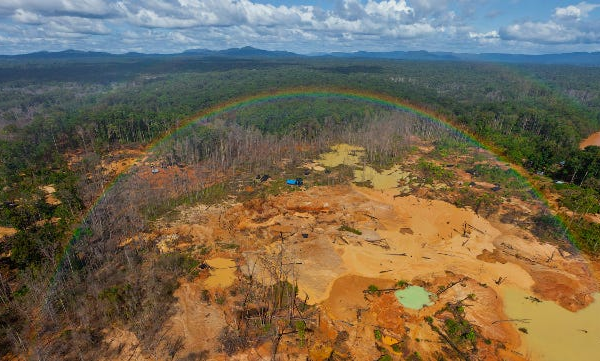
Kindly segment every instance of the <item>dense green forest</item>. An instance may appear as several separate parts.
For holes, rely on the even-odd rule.
[[[58,267],[65,244],[83,235],[73,232],[110,179],[107,175],[88,176],[104,157],[114,150],[143,147],[196,113],[229,100],[259,93],[299,87],[350,89],[369,91],[399,98],[444,117],[461,129],[467,131],[515,164],[565,183],[550,186],[560,197],[561,204],[578,214],[597,213],[600,194],[600,147],[591,147],[581,150],[577,147],[582,139],[600,128],[600,69],[570,66],[489,64],[485,63],[291,58],[255,59],[204,58],[191,56],[163,57],[131,57],[117,59],[33,60],[26,63],[9,60],[0,61],[0,226],[11,227],[17,231],[0,244],[2,272],[1,299],[7,302],[29,292],[38,292],[24,286],[13,292],[8,282],[21,282]],[[230,131],[194,128],[196,143],[203,145],[185,153],[197,161],[211,156],[213,149],[229,141],[231,129],[246,130],[256,137],[312,140],[340,125],[358,128],[367,116],[377,115],[382,109],[372,104],[348,99],[309,99],[299,98],[240,109],[222,116]],[[577,244],[588,253],[597,255],[600,226],[581,217],[573,217],[569,225]],[[188,267],[185,259],[161,260],[174,273],[155,276],[168,280],[155,287],[173,287],[174,277]],[[3,325],[25,324],[28,316],[3,306],[1,317]],[[50,204],[41,186],[53,184],[61,204]],[[11,340],[24,330],[2,327],[0,340]],[[87,267],[91,261],[68,257],[71,269]],[[68,167],[68,161],[76,153],[84,158],[78,167]],[[102,297],[126,297],[129,290],[116,289]],[[173,153],[172,163],[182,162],[182,155]],[[0,349],[9,349],[9,343],[0,344]],[[146,220],[139,219],[140,230]]]

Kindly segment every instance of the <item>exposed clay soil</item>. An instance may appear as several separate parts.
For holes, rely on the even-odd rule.
[[[216,256],[236,259],[238,277],[251,277],[269,285],[269,269],[262,260],[280,255],[298,284],[298,297],[319,308],[319,321],[315,321],[308,345],[300,349],[294,335],[284,337],[279,348],[280,354],[300,359],[309,355],[314,359],[333,354],[340,359],[376,359],[383,349],[395,358],[408,357],[414,351],[426,359],[453,354],[423,318],[431,315],[434,325],[442,325],[448,316],[443,309],[447,303],[465,302],[465,317],[477,330],[480,337],[477,342],[478,358],[489,360],[523,360],[527,356],[520,353],[521,337],[514,324],[505,320],[501,288],[514,287],[533,293],[538,299],[554,301],[573,312],[593,302],[592,294],[599,289],[586,259],[559,249],[554,245],[541,243],[530,233],[516,226],[486,219],[465,208],[458,208],[446,202],[410,196],[398,197],[395,190],[377,190],[353,186],[317,187],[272,197],[208,207],[203,205],[183,209],[177,221],[160,225],[156,240],[169,239],[169,249],[190,252],[202,261]],[[176,313],[169,322],[171,334],[182,336],[183,346],[178,356],[207,351],[213,359],[223,358],[216,335],[231,321],[225,305],[209,304],[201,299],[210,273],[203,270],[192,282],[184,282],[174,295],[178,298]],[[375,295],[363,292],[371,285],[384,289],[393,289],[399,279],[422,287],[436,295],[435,304],[417,311],[402,308],[391,291]],[[230,358],[252,360],[269,355],[268,341]],[[375,329],[381,330],[384,337],[378,341],[373,336]],[[402,347],[400,351],[392,350],[391,345],[396,343]],[[464,233],[465,222],[473,228]]]
[[[184,355],[188,353],[208,351],[212,358],[211,359],[218,357],[215,346],[218,344],[217,339],[220,330],[226,326],[226,322],[220,307],[217,304],[208,302],[202,300],[202,294],[203,287],[202,282],[186,282],[174,293],[178,300],[176,314],[172,317],[167,326],[172,334],[181,335],[184,341],[183,350],[179,355]]]
[[[580,149],[583,149],[588,146],[600,146],[600,132],[597,132],[592,134],[587,138],[585,139],[580,143]]]
[[[0,226],[0,239],[1,239],[7,236],[12,236],[17,233],[17,229],[10,227],[6,227]]]

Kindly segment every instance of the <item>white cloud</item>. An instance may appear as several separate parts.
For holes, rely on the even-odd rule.
[[[417,15],[422,16],[433,14],[443,13],[447,10],[448,4],[448,0],[411,0],[410,2],[417,14]]]
[[[19,23],[37,25],[42,24],[42,20],[40,16],[38,14],[21,9],[17,9],[13,15],[12,18]]]
[[[358,20],[362,18],[366,15],[363,5],[357,0],[346,0],[342,1],[337,1],[335,5],[335,15],[342,18],[347,20],[354,21]]]
[[[241,26],[247,26],[255,33],[265,33],[268,28],[277,28],[277,34],[292,31],[302,35],[304,39],[326,37],[350,39],[371,34],[389,38],[404,39],[432,35],[438,30],[424,18],[415,19],[413,10],[405,0],[386,0],[380,1],[368,0],[364,2],[357,0],[348,0],[338,1],[334,10],[328,11],[312,6],[278,6],[256,3],[249,0],[182,0],[167,2],[152,0],[142,0],[135,2],[128,0],[122,0],[117,3],[117,7],[130,24],[147,28],[164,29],[188,29],[213,27],[230,28],[230,32]],[[246,38],[251,37],[249,33],[242,35]]]
[[[103,17],[108,16],[114,12],[113,8],[109,3],[104,0],[2,0],[0,3],[0,9],[4,12],[16,11],[19,9],[30,12],[45,15],[70,15],[84,17]]]
[[[146,9],[141,9],[134,13],[130,12],[126,9],[127,18],[133,25],[150,28],[186,28],[200,25],[196,19],[184,18],[179,18],[171,16],[158,15],[154,10]]]
[[[190,45],[197,44],[197,40],[188,36],[187,36],[180,32],[171,32],[169,35],[170,40],[174,42],[179,44]]]
[[[248,24],[261,25],[266,26],[287,24],[291,25],[300,23],[304,20],[309,19],[309,15],[313,8],[311,7],[288,7],[282,6],[276,7],[271,5],[255,4],[247,0],[241,0],[238,6],[241,6],[241,10]]]
[[[330,8],[316,5],[290,5],[291,1],[259,0],[0,0],[0,37],[19,39],[21,43],[32,42],[26,47],[55,46],[66,44],[72,48],[105,47],[105,50],[124,49],[166,52],[183,50],[187,47],[223,48],[250,45],[268,49],[282,49],[305,52],[318,51],[421,49],[451,51],[474,47],[525,49],[583,44],[600,44],[600,22],[594,11],[600,5],[585,2],[553,8],[548,18],[537,21],[526,20],[496,29],[485,28],[486,14],[479,5],[489,0],[335,0]],[[13,49],[9,43],[3,41],[0,45],[0,54],[8,48]],[[327,3],[320,1],[311,1],[312,4]]]
[[[514,24],[502,29],[500,33],[501,37],[506,40],[516,40],[543,43],[568,43],[582,40],[584,34],[576,29],[566,27],[553,21],[547,22],[525,22],[521,24]]]
[[[411,24],[405,25],[399,25],[393,28],[388,29],[384,29],[382,33],[392,38],[407,39],[428,36],[436,33],[436,29],[431,24],[424,22]],[[443,28],[439,30],[443,33]]]
[[[493,31],[485,32],[486,33],[468,32],[468,34],[469,38],[474,39],[496,39],[500,37],[498,31],[494,30]]]
[[[415,10],[407,5],[406,1],[402,0],[398,1],[392,0],[377,2],[372,0],[368,0],[368,1],[364,8],[365,11],[368,15],[389,20],[401,20],[405,19],[412,14],[413,16]]]
[[[584,2],[574,5],[569,5],[565,7],[559,7],[555,8],[551,19],[547,21],[526,21],[521,23],[517,23],[501,28],[499,33],[501,38],[505,40],[516,41],[521,41],[540,44],[581,44],[600,43],[600,23],[588,19],[591,12],[600,6],[600,4],[591,4]]]
[[[566,7],[559,7],[555,8],[554,17],[558,20],[573,20],[578,21],[588,16],[589,13],[600,6],[600,4],[589,4],[585,2],[582,2],[576,5],[570,5]]]
[[[233,26],[245,24],[257,26],[294,25],[311,18],[310,13],[313,7],[291,7],[254,3],[248,0],[207,0],[203,1],[191,0],[181,0],[176,4],[146,0],[135,2],[128,0],[117,2],[117,8],[135,25],[153,28],[168,28],[173,27],[178,28],[208,26]]]
[[[501,40],[498,31],[494,30],[492,31],[482,33],[474,32],[468,32],[468,36],[470,39],[475,41],[480,44],[497,44]]]
[[[44,27],[51,32],[57,33],[78,34],[101,35],[106,35],[110,33],[110,31],[103,22],[99,20],[66,16],[51,18],[53,19]]]
[[[579,20],[581,16],[581,10],[577,7],[573,5],[571,5],[564,8],[557,8],[556,7],[554,16],[558,19],[572,19]]]

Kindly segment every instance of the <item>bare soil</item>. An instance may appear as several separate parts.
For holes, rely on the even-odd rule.
[[[479,358],[490,360],[523,360],[527,356],[520,353],[522,339],[514,324],[506,321],[501,290],[505,287],[514,287],[531,293],[540,299],[552,301],[571,311],[582,309],[593,301],[592,294],[598,291],[598,282],[589,266],[589,261],[577,254],[559,250],[558,246],[539,242],[533,235],[520,227],[481,217],[468,208],[459,208],[446,202],[410,196],[397,196],[397,190],[379,190],[354,186],[310,187],[309,189],[277,196],[215,206],[200,205],[183,209],[179,220],[161,225],[159,235],[179,235],[171,240],[172,249],[189,252],[204,261],[219,256],[235,259],[237,277],[251,277],[269,285],[269,267],[260,261],[280,255],[290,275],[298,284],[298,297],[319,308],[320,318],[311,332],[308,344],[300,348],[294,335],[283,337],[279,350],[281,355],[316,356],[330,352],[344,359],[375,359],[384,349],[397,359],[417,351],[425,360],[441,354],[452,355],[452,351],[423,319],[433,317],[433,325],[443,326],[448,314],[444,309],[448,303],[465,302],[465,319],[477,329]],[[227,310],[237,298],[229,296],[224,305],[202,302],[202,293],[209,289],[205,282],[210,273],[202,271],[194,281],[185,283],[176,291],[178,312],[170,320],[172,334],[183,337],[183,345],[177,356],[206,350],[216,359],[221,357],[217,335],[231,321]],[[371,294],[364,292],[372,285],[380,289],[393,289],[399,280],[423,287],[435,295],[434,305],[418,311],[404,309],[390,292]],[[268,344],[258,344],[232,358],[252,360],[268,355]],[[374,338],[374,330],[381,330],[384,336],[380,341]],[[532,213],[525,201],[517,205]],[[235,284],[224,289],[224,294],[237,288]],[[472,227],[465,233],[465,223]],[[342,341],[338,335],[348,335]]]
[[[583,149],[588,146],[600,146],[600,132],[597,132],[592,134],[587,138],[585,139],[580,143],[580,149]]]

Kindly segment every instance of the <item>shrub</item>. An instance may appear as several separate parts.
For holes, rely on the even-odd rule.
[[[357,235],[361,235],[362,233],[361,231],[351,227],[344,224],[337,229],[340,231],[344,231],[356,234]]]
[[[372,294],[377,294],[379,293],[379,289],[376,285],[370,284],[367,289],[367,293]]]

